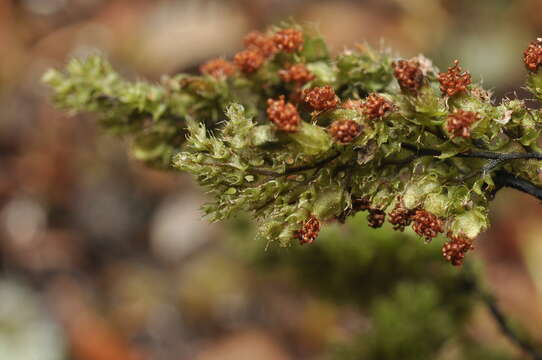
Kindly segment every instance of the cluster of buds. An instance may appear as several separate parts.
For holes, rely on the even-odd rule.
[[[447,131],[450,133],[452,137],[462,137],[466,138],[470,137],[470,126],[480,119],[480,115],[475,112],[463,110],[457,110],[457,111],[449,115],[446,126],[447,126]]]
[[[428,242],[430,241],[444,231],[443,226],[443,221],[435,215],[425,210],[416,210],[415,214],[412,217],[413,224],[412,225],[413,230],[420,236],[425,238]]]
[[[304,101],[308,103],[312,108],[318,111],[323,111],[335,108],[339,104],[339,99],[334,90],[330,85],[327,85],[322,87],[316,87],[311,89],[307,89],[304,94]]]
[[[362,112],[363,114],[363,105],[361,101],[362,100],[358,100],[348,99],[342,104],[341,105],[342,108],[350,110],[353,110],[361,114]]]
[[[272,37],[266,35],[262,33],[257,31],[253,31],[248,34],[244,39],[244,43],[246,48],[256,50],[260,52],[266,59],[274,55],[278,50]]]
[[[268,59],[274,56],[277,52],[282,51],[292,53],[301,50],[304,42],[302,31],[290,28],[279,31],[272,35],[267,35],[257,31],[251,32],[245,37],[244,42],[246,49],[238,53],[234,57],[234,64],[244,73],[252,73],[259,69],[264,63]]]
[[[537,72],[538,68],[542,65],[542,38],[538,38],[536,41],[532,42],[524,52],[524,62],[527,69],[532,72]]]
[[[393,109],[393,105],[387,100],[383,97],[375,93],[368,95],[365,101],[362,105],[362,113],[367,116],[371,120],[378,119],[384,117],[387,113]]]
[[[355,121],[347,119],[343,120],[337,120],[333,122],[330,126],[328,131],[335,141],[342,144],[346,144],[350,143],[357,137],[361,134],[362,126]]]
[[[202,74],[210,75],[217,78],[230,76],[235,73],[236,69],[234,65],[230,62],[222,58],[218,58],[210,60],[199,67]]]
[[[443,94],[451,97],[459,93],[467,91],[467,86],[471,84],[471,75],[467,72],[463,72],[461,67],[459,65],[459,61],[455,59],[453,67],[449,67],[447,73],[440,73],[438,77],[440,84],[440,89]]]
[[[234,62],[241,71],[245,73],[250,73],[254,72],[260,68],[264,64],[265,59],[261,52],[255,49],[247,49],[237,53],[234,57]]]
[[[423,84],[423,78],[424,80],[423,72],[418,62],[413,60],[400,60],[392,63],[394,70],[394,75],[403,91],[417,92]]]
[[[304,41],[303,34],[301,31],[291,28],[279,31],[274,34],[273,39],[275,46],[280,50],[286,52],[291,53],[302,50]]]
[[[318,236],[320,229],[320,221],[312,214],[303,224],[300,230],[297,231],[295,235],[299,241],[301,245],[308,244],[312,243]]]
[[[300,63],[301,64],[296,64],[289,67],[285,69],[279,70],[279,75],[284,82],[290,83],[294,83],[298,85],[302,85],[314,79],[315,77],[305,65]]]
[[[462,236],[450,236],[450,240],[443,245],[442,249],[442,253],[445,259],[455,266],[461,266],[463,263],[465,255],[467,252],[474,249],[474,247],[472,244],[472,240]]]
[[[401,202],[402,201],[398,201],[395,206],[393,210],[387,215],[389,216],[388,221],[393,225],[393,229],[397,231],[404,231],[405,228],[410,225],[412,221],[412,217],[415,213],[415,210],[405,208]]]
[[[376,208],[369,208],[368,211],[369,212],[367,216],[368,224],[370,227],[375,228],[381,228],[385,221],[386,214],[382,209]]]
[[[301,122],[300,116],[295,105],[285,101],[284,96],[280,96],[278,100],[270,99],[267,100],[267,115],[270,121],[271,121],[276,125],[279,130],[286,132],[296,132]]]

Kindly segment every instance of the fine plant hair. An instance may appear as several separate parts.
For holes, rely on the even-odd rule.
[[[65,71],[51,70],[42,78],[54,90],[54,102],[59,108],[74,112],[92,112],[97,114],[101,125],[106,131],[130,138],[133,156],[151,165],[190,172],[213,200],[202,208],[208,219],[215,222],[247,212],[257,223],[259,238],[285,246],[295,243],[308,244],[316,241],[321,227],[330,222],[341,222],[360,211],[366,211],[369,225],[377,229],[388,220],[398,232],[409,226],[428,242],[441,234],[448,238],[442,249],[444,258],[454,265],[461,265],[467,252],[473,249],[475,238],[489,226],[488,213],[490,203],[499,189],[508,186],[542,199],[541,181],[542,153],[537,143],[542,131],[542,112],[528,107],[523,100],[505,98],[499,103],[456,62],[442,73],[429,60],[421,55],[411,59],[397,58],[388,50],[377,51],[364,44],[332,57],[323,39],[314,29],[285,22],[264,32],[251,32],[245,39],[245,48],[230,61],[220,57],[201,65],[201,75],[180,74],[164,77],[159,84],[126,81],[101,57],[71,60]],[[542,100],[542,40],[537,39],[524,52],[528,88],[538,100]]]

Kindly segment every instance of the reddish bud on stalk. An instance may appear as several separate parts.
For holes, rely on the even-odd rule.
[[[426,241],[430,241],[444,231],[443,228],[443,221],[433,214],[425,210],[416,210],[416,211],[412,218],[413,223],[412,226],[413,230],[420,236],[424,237]]]
[[[469,250],[474,250],[474,246],[472,244],[472,240],[462,236],[450,236],[450,240],[443,245],[442,249],[442,253],[445,259],[455,266],[459,266],[463,265],[465,255]]]
[[[320,229],[320,223],[318,219],[312,214],[303,224],[301,229],[297,231],[295,235],[298,239],[301,245],[308,244],[312,243],[318,236]]]
[[[397,231],[404,231],[405,227],[409,226],[411,224],[413,215],[415,214],[415,211],[410,209],[405,208],[399,200],[396,204],[393,210],[389,214],[389,222],[393,225],[393,229]]]
[[[330,134],[338,143],[345,144],[350,143],[357,137],[361,134],[361,125],[356,122],[352,120],[335,120],[331,125],[328,130]]]
[[[234,61],[237,66],[242,72],[247,73],[251,73],[259,69],[263,64],[265,59],[261,52],[257,50],[252,49],[248,49],[237,53],[234,57]]]
[[[280,50],[286,52],[291,53],[302,50],[304,41],[302,32],[295,29],[290,28],[279,31],[273,35],[273,39],[275,46]]]
[[[453,67],[449,67],[447,73],[440,73],[438,79],[440,83],[440,89],[442,93],[448,96],[453,96],[459,93],[467,91],[467,86],[471,84],[471,75],[467,72],[463,72],[461,67],[459,65],[459,61],[455,59]]]
[[[380,209],[376,208],[370,208],[369,211],[367,218],[369,226],[373,228],[380,228],[384,224],[386,215],[384,211]]]
[[[367,116],[369,119],[373,120],[381,118],[393,108],[392,104],[383,97],[375,93],[368,95],[365,101],[362,105],[362,110],[363,114]]]
[[[291,83],[295,83],[299,85],[302,85],[314,79],[314,76],[307,67],[303,64],[296,64],[284,69],[280,70],[279,75],[284,82]]]
[[[262,33],[257,31],[253,31],[248,34],[244,39],[244,43],[247,49],[258,50],[266,59],[272,56],[278,51],[277,47],[274,42],[273,38]]]
[[[322,87],[316,87],[311,89],[307,89],[304,94],[304,101],[308,103],[310,106],[316,110],[321,111],[332,109],[336,107],[339,103],[339,99],[335,93],[334,89],[331,86],[327,85]]]
[[[447,125],[447,129],[452,137],[460,137],[469,138],[471,134],[470,131],[470,126],[480,119],[480,115],[478,113],[469,111],[461,110],[457,110],[456,112],[448,116]]]
[[[423,83],[423,73],[417,61],[409,60],[401,60],[392,63],[394,70],[394,75],[403,91],[417,92],[421,87]]]
[[[538,38],[536,41],[532,42],[524,52],[524,62],[527,69],[532,72],[537,72],[538,68],[542,65],[542,38]]]
[[[232,75],[235,71],[235,66],[231,62],[227,61],[222,58],[217,58],[211,60],[200,66],[200,72],[204,74],[210,75],[217,78],[220,77],[227,77]]]
[[[280,96],[278,100],[268,99],[267,102],[268,105],[267,110],[267,115],[270,121],[271,121],[276,125],[279,130],[286,132],[293,132],[297,131],[301,121],[301,119],[295,105],[285,102],[284,96]]]

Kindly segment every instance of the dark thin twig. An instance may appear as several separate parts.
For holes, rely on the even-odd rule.
[[[542,188],[525,179],[516,176],[506,171],[496,171],[493,179],[498,191],[503,187],[509,187],[528,194],[542,201]],[[542,153],[497,153],[482,151],[478,152],[460,153],[454,157],[471,158],[481,158],[494,160],[485,165],[481,170],[486,173],[492,170],[499,165],[508,160],[523,159],[542,159]],[[402,144],[403,148],[413,151],[420,156],[438,156],[442,153],[439,150],[418,148],[414,145],[408,144]],[[495,195],[496,191],[492,193]]]
[[[504,162],[504,160],[498,159],[490,159],[481,169],[470,174],[466,176],[460,178],[460,181],[465,181],[472,178],[481,173],[484,176]]]
[[[501,187],[509,187],[514,189],[528,194],[542,201],[542,187],[539,187],[527,180],[516,176],[515,175],[505,171],[498,171],[493,178],[495,184]]]
[[[499,153],[484,151],[470,151],[470,152],[457,153],[454,157],[467,158],[473,158],[490,159],[506,161],[510,160],[523,159],[535,159],[542,160],[542,153],[533,152],[529,153]],[[402,146],[404,148],[415,152],[421,156],[440,156],[441,152],[437,150],[431,149],[418,148],[415,145],[403,143]]]
[[[511,328],[510,323],[506,315],[499,306],[496,299],[481,283],[478,272],[474,270],[471,264],[465,264],[465,270],[468,275],[468,283],[473,290],[475,294],[479,296],[482,301],[487,308],[490,314],[494,319],[502,334],[510,340],[513,344],[517,346],[531,358],[534,360],[542,360],[542,355],[533,345],[523,338]]]
[[[516,333],[511,328],[505,314],[503,312],[498,305],[494,297],[486,293],[481,293],[482,299],[493,317],[497,323],[502,333],[511,341],[520,348],[534,360],[542,360],[542,356],[530,343],[523,339]]]
[[[533,159],[542,160],[542,153],[530,152],[532,153],[498,153],[483,151],[472,151],[474,152],[462,153],[455,155],[459,157],[470,158],[480,158],[500,160],[505,161],[509,160],[524,159]]]

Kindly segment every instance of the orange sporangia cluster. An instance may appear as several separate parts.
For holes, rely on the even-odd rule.
[[[311,72],[305,65],[300,63],[301,64],[295,64],[285,69],[279,70],[279,75],[284,82],[291,83],[295,83],[299,85],[302,85],[314,79],[315,77]]]
[[[467,91],[467,86],[471,84],[471,75],[467,71],[463,72],[461,67],[459,65],[459,61],[455,59],[453,67],[449,67],[447,72],[439,74],[438,79],[440,83],[440,89],[442,93],[448,96],[453,96],[459,93]]]
[[[279,130],[286,132],[293,132],[297,131],[301,122],[300,116],[295,105],[285,101],[284,96],[280,96],[278,100],[270,99],[267,100],[267,115],[270,121],[271,121],[276,125]]]
[[[362,100],[356,100],[348,99],[340,106],[345,109],[354,110],[358,112],[358,113],[362,113],[363,109],[363,105],[361,101]]]
[[[394,75],[403,91],[417,92],[423,84],[423,73],[418,62],[413,60],[398,60],[400,61],[393,62],[392,65],[394,69]]]
[[[273,56],[278,50],[272,37],[264,34],[258,31],[251,31],[244,39],[245,48],[250,49],[257,50],[266,58]]]
[[[413,230],[420,236],[425,238],[428,242],[439,234],[443,232],[443,221],[435,215],[425,210],[416,210],[415,214],[412,217],[413,224],[412,225]]]
[[[393,229],[397,231],[404,231],[405,227],[409,226],[412,221],[412,217],[415,213],[415,210],[405,208],[400,200],[388,215],[389,216],[388,221],[393,225]]]
[[[311,107],[318,111],[322,111],[332,109],[336,107],[339,103],[339,99],[335,93],[334,89],[331,86],[327,85],[322,87],[317,87],[310,89],[305,90],[304,97],[304,101],[308,103]]]
[[[532,72],[537,72],[538,68],[542,65],[542,38],[538,38],[536,41],[532,42],[524,52],[524,62],[527,69]]]
[[[280,50],[286,52],[291,53],[302,50],[304,41],[303,33],[296,29],[290,28],[288,29],[284,29],[279,31],[274,34],[273,39],[275,46]]]
[[[367,215],[368,225],[373,228],[379,228],[384,224],[385,220],[386,214],[382,209],[376,208],[369,208],[368,212],[370,213]]]
[[[363,114],[367,116],[369,119],[374,120],[382,117],[391,110],[394,108],[391,103],[383,97],[375,93],[368,95],[365,101],[362,105],[362,110]]]
[[[332,123],[329,128],[329,133],[338,143],[345,144],[352,142],[355,138],[359,136],[361,132],[361,125],[354,121],[349,119],[345,119],[341,120],[337,120]]]
[[[235,73],[235,66],[230,62],[222,58],[217,58],[208,61],[204,64],[200,66],[200,73],[210,75],[214,77],[226,77],[230,76]]]
[[[308,244],[312,243],[318,236],[320,229],[320,221],[312,214],[303,224],[300,230],[297,231],[295,235],[298,239],[301,245]]]
[[[463,265],[464,258],[467,252],[474,249],[472,242],[472,240],[463,236],[450,236],[450,240],[443,245],[442,249],[442,253],[445,259],[455,266],[459,266]]]
[[[475,112],[463,110],[458,110],[452,114],[448,115],[447,126],[447,130],[451,135],[453,137],[462,137],[466,138],[470,137],[470,126],[480,119],[480,115]]]
[[[265,60],[265,59],[261,52],[257,50],[253,49],[247,49],[237,53],[234,57],[234,62],[241,71],[245,73],[251,73],[257,70],[261,67]]]

